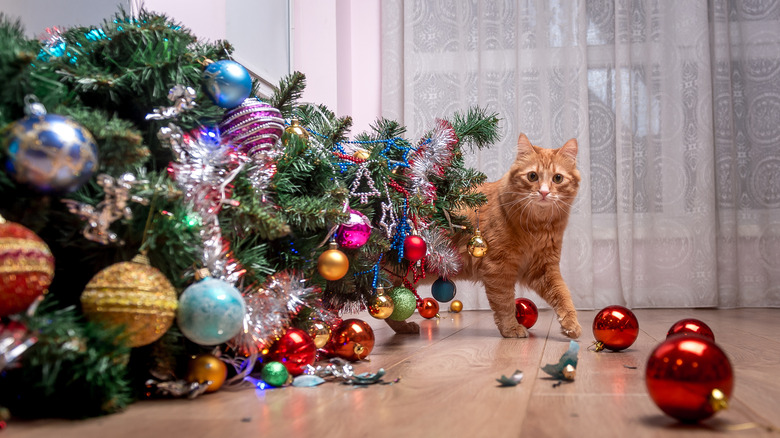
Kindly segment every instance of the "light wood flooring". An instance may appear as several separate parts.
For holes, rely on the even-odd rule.
[[[421,335],[395,335],[383,322],[366,315],[358,315],[375,327],[376,345],[368,361],[354,365],[358,373],[386,369],[386,381],[401,377],[400,383],[358,388],[331,382],[314,388],[284,388],[268,390],[221,391],[192,400],[159,400],[138,402],[120,414],[80,421],[44,420],[29,422],[11,421],[0,438],[33,437],[225,437],[618,437],[752,437],[763,436],[780,437],[780,433],[754,427],[743,430],[731,430],[752,422],[780,428],[780,309],[695,310],[691,309],[635,310],[642,330],[634,346],[620,353],[587,351],[593,339],[590,328],[596,311],[579,312],[583,330],[576,381],[559,385],[545,377],[539,366],[556,362],[569,345],[551,311],[542,311],[528,339],[501,339],[488,311],[441,312],[440,320],[424,320],[415,314],[412,319],[421,322]],[[699,425],[684,425],[663,414],[647,395],[644,378],[647,357],[675,321],[687,317],[700,318],[713,329],[718,344],[729,355],[735,371],[735,386],[730,408]],[[499,387],[495,379],[518,369],[524,372],[523,382],[515,387]]]

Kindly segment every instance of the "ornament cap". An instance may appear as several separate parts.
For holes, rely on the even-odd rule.
[[[575,379],[576,375],[576,368],[571,364],[567,364],[564,368],[562,372],[563,375],[566,380],[572,381]]]
[[[708,399],[710,406],[714,412],[718,412],[724,410],[728,408],[728,401],[726,396],[724,392],[717,388],[712,390],[712,391]]]
[[[336,250],[338,249],[338,245],[335,241],[331,241],[329,244],[329,250]]]
[[[594,348],[596,352],[599,352],[605,349],[605,345],[603,342],[599,341],[595,341],[594,344],[595,348]]]
[[[2,215],[0,215],[0,224],[5,224],[6,222],[6,221]]]
[[[133,257],[131,261],[134,263],[142,264],[143,265],[150,266],[150,261],[148,257],[144,254],[140,253]]]
[[[365,354],[367,349],[362,344],[358,343],[356,343],[353,349],[355,355],[359,358]]]
[[[199,281],[212,276],[208,268],[200,268],[195,271],[195,277],[196,281]]]

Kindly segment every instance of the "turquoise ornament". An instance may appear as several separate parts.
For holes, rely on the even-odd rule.
[[[242,330],[246,307],[243,297],[237,289],[230,284],[222,280],[207,277],[187,287],[180,297],[177,312],[177,323],[184,336],[197,344],[210,346],[223,343],[231,339]]]
[[[449,302],[455,297],[456,293],[456,287],[455,283],[450,280],[446,279],[440,276],[433,284],[431,290],[433,298],[440,302]]]
[[[287,382],[290,376],[288,370],[282,363],[276,361],[272,361],[265,364],[261,372],[261,378],[268,384],[275,387],[281,387]]]
[[[403,321],[409,318],[414,312],[417,307],[417,302],[416,297],[412,291],[404,287],[394,287],[389,293],[389,294],[393,301],[394,305],[393,313],[388,318],[395,321]]]
[[[8,159],[5,165],[6,170],[17,183],[29,186],[42,193],[66,193],[75,191],[87,181],[98,167],[98,154],[96,142],[90,133],[84,127],[67,117],[59,115],[42,113],[28,116],[15,122],[10,126],[5,141],[8,152]]]
[[[250,95],[252,88],[252,79],[248,71],[240,64],[234,61],[228,60],[221,60],[209,64],[205,69],[202,75],[204,91],[216,105],[226,109],[230,109],[235,107],[242,103]]]

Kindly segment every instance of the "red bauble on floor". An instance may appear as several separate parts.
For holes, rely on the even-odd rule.
[[[538,310],[536,305],[530,299],[521,297],[515,300],[516,310],[516,318],[518,322],[526,328],[530,328],[537,322],[538,316]]]
[[[424,298],[421,303],[418,307],[418,311],[421,316],[427,319],[434,318],[438,314],[439,310],[439,304],[435,299],[431,298]]]
[[[271,349],[269,360],[281,362],[287,369],[291,375],[296,376],[303,373],[307,365],[312,365],[315,361],[317,349],[313,340],[307,332],[298,328],[290,327],[286,331],[274,344]]]
[[[629,347],[634,343],[638,336],[639,328],[638,320],[632,311],[622,306],[614,305],[603,309],[598,313],[594,319],[592,328],[594,336],[597,342],[596,350],[599,351],[605,348],[615,351],[623,350]]]
[[[691,318],[687,318],[676,322],[669,330],[667,334],[667,338],[673,335],[691,335],[691,334],[703,336],[714,342],[715,340],[713,331],[703,322],[697,319]]]

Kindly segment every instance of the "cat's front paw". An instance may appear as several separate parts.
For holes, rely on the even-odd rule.
[[[526,328],[514,321],[514,324],[499,324],[498,328],[502,336],[506,338],[524,338],[528,337],[528,334]]]
[[[561,328],[561,332],[566,336],[570,338],[575,339],[579,338],[582,332],[582,329],[577,319],[576,314],[572,312],[568,314],[560,320]]]
[[[420,327],[418,323],[410,321],[395,321],[388,318],[384,320],[397,334],[420,334]]]

